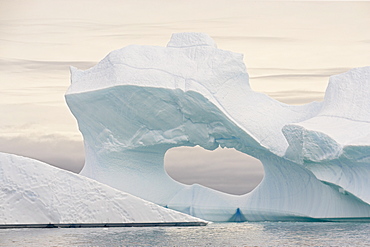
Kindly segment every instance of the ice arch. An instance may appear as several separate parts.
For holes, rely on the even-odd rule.
[[[356,69],[344,74],[332,77],[323,103],[313,103],[301,106],[290,106],[276,101],[263,94],[255,92],[249,87],[248,76],[241,55],[216,48],[214,41],[207,35],[199,33],[182,33],[173,35],[167,47],[129,46],[112,52],[93,68],[83,71],[72,68],[72,83],[66,94],[67,103],[77,120],[84,139],[86,159],[82,174],[160,205],[212,221],[277,220],[296,220],[367,219],[370,215],[368,186],[370,134],[369,67]],[[265,176],[260,185],[250,193],[240,196],[229,195],[198,185],[189,186],[178,183],[169,177],[164,170],[163,158],[167,150],[173,147],[197,145],[212,150],[220,146],[233,148],[259,159],[264,164]]]
[[[167,174],[176,181],[189,185],[198,184],[223,192],[235,195],[242,195],[248,193],[258,186],[262,180],[264,172],[262,163],[258,160],[234,149],[226,148],[218,148],[212,151],[197,147],[177,147],[169,149],[165,154],[164,163]]]

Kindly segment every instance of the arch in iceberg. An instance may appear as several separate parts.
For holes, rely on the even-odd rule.
[[[251,89],[242,55],[219,49],[208,35],[200,33],[175,33],[166,47],[132,45],[112,52],[95,66],[85,71],[71,68],[71,84],[65,96],[69,107],[78,122],[79,128],[84,138],[85,152],[85,165],[81,174],[160,205],[211,221],[307,220],[364,219],[370,217],[370,197],[366,190],[368,186],[370,133],[369,67],[355,69],[331,78],[324,102],[315,102],[300,106],[286,105]],[[185,185],[175,181],[166,174],[164,167],[164,155],[171,147],[197,145],[210,150],[220,147],[233,148],[261,160],[266,173],[260,185],[251,192],[240,196],[231,195],[198,185]],[[354,133],[341,135],[341,128]],[[361,89],[361,97],[353,96]],[[349,114],[340,113],[345,108]],[[352,138],[348,144],[346,137]]]

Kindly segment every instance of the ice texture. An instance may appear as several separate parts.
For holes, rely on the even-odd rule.
[[[165,222],[206,222],[199,219],[171,210],[162,207],[95,181],[86,177],[54,167],[36,160],[9,154],[0,153],[0,225],[13,224],[38,224],[105,223],[152,223]]]
[[[208,220],[217,221],[299,220],[318,219],[328,220],[363,219],[370,217],[369,173],[370,169],[370,67],[359,68],[331,77],[324,101],[298,106],[284,104],[250,88],[249,77],[243,62],[243,55],[219,49],[208,35],[200,33],[175,33],[166,47],[132,45],[112,52],[95,66],[85,71],[71,68],[71,85],[66,94],[67,104],[77,120],[84,139],[86,162],[81,174],[160,205]],[[239,196],[231,195],[198,185],[185,185],[175,181],[168,176],[164,168],[164,156],[167,150],[174,147],[196,145],[211,150],[221,146],[235,149],[259,159],[263,163],[265,175],[261,183],[250,193]]]

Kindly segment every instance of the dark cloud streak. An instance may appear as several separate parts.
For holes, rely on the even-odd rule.
[[[45,135],[37,138],[24,136],[11,137],[0,137],[0,152],[9,153],[36,159],[57,167],[77,173],[82,169],[84,162],[84,154],[82,142],[69,139],[59,135]]]
[[[260,161],[252,157],[232,149],[217,149],[214,151],[208,151],[198,147],[192,148],[188,147],[170,149],[166,154],[165,159],[165,169],[172,178],[180,182],[187,184],[199,184],[224,192],[239,195],[249,192],[255,188],[262,180],[264,172],[263,167]]]

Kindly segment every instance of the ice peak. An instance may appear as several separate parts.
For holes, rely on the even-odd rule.
[[[167,43],[167,47],[173,47],[180,48],[184,47],[201,46],[210,46],[216,48],[217,48],[215,41],[208,35],[204,33],[186,32],[182,33],[178,33],[172,34],[171,38],[168,44]]]

